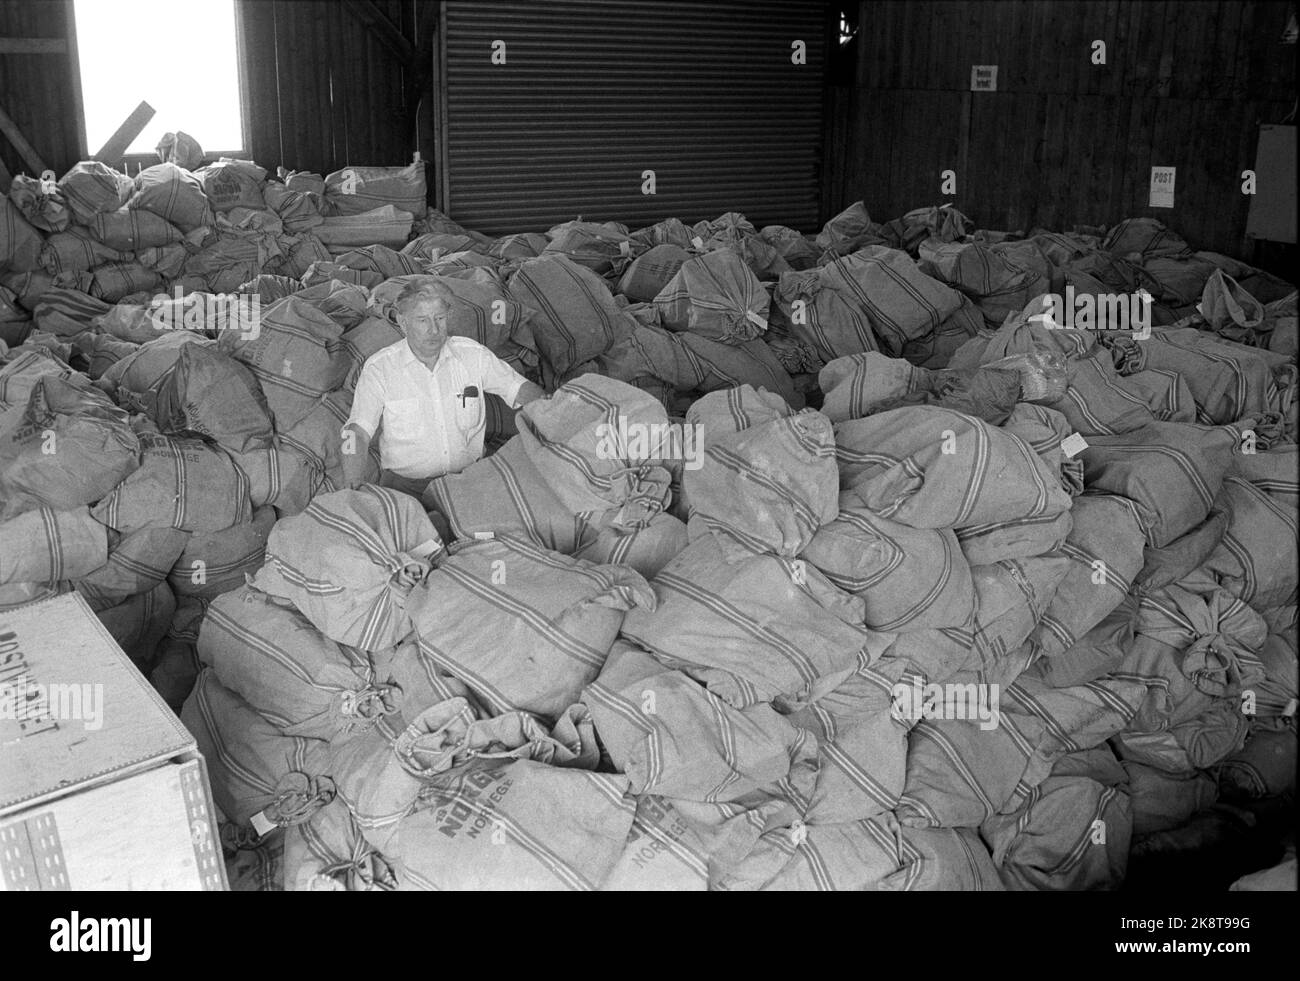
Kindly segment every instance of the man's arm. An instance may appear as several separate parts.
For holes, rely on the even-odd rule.
[[[349,421],[345,426],[342,433],[342,460],[343,480],[346,488],[355,488],[363,484],[371,441],[371,436],[359,424]]]
[[[546,395],[545,391],[539,386],[527,380],[516,370],[485,347],[481,347],[479,368],[485,390],[500,397],[512,408],[517,408]]]

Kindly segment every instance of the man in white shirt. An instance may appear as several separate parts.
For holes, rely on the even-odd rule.
[[[450,307],[448,295],[436,285],[412,283],[396,300],[397,321],[407,337],[373,354],[364,365],[355,390],[350,417],[344,428],[343,477],[350,488],[362,483],[367,453],[380,425],[381,484],[419,496],[432,478],[463,469],[482,457],[486,419],[485,396],[493,392],[514,408],[543,396],[545,392],[473,339],[447,336],[447,317]],[[346,435],[349,429],[354,434],[351,447]]]

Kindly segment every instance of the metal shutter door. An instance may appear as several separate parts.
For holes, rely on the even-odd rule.
[[[673,215],[689,222],[731,211],[743,212],[756,226],[775,222],[810,231],[818,225],[826,22],[823,3],[760,2],[652,3],[621,0],[535,2],[446,3],[443,21],[441,199],[444,210],[467,227],[491,234],[543,229],[576,217],[644,225]],[[506,41],[506,65],[491,64],[492,41]],[[805,41],[807,64],[792,64],[792,41]],[[655,171],[656,195],[642,195],[642,172]]]

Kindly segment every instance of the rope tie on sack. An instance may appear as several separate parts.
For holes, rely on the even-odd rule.
[[[384,684],[369,684],[357,690],[348,690],[341,693],[339,707],[342,717],[364,723],[373,723],[396,709],[393,694],[396,690],[395,686]]]
[[[407,591],[422,583],[434,567],[432,559],[444,548],[440,540],[431,539],[412,549],[384,557],[384,563],[392,577],[392,583]]]
[[[256,847],[263,837],[254,829],[248,826],[231,822],[226,822],[219,825],[219,838],[222,849],[227,853],[232,853]]]
[[[277,796],[263,811],[266,818],[282,828],[303,823],[319,810],[333,801],[336,795],[336,789],[333,779],[325,776],[311,777],[294,770],[279,781]]]
[[[425,779],[446,771],[454,765],[457,753],[464,748],[467,732],[475,717],[466,699],[457,697],[434,705],[420,713],[412,723],[398,735],[392,750],[403,770],[417,779]]]

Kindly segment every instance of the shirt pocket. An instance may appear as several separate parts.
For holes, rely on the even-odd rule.
[[[485,393],[480,382],[475,380],[463,383],[454,398],[454,416],[457,427],[465,437],[471,437],[485,427]],[[461,396],[471,386],[477,389],[477,396]]]

